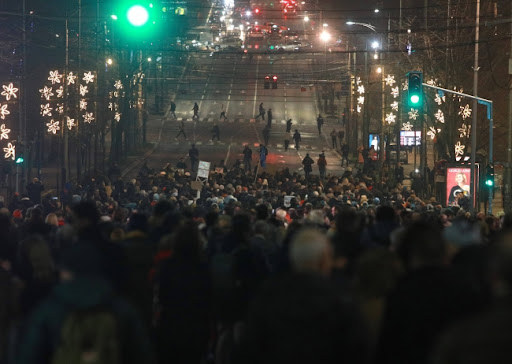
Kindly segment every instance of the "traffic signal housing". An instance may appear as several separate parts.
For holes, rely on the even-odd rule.
[[[277,89],[277,85],[278,77],[275,75],[273,75],[272,79],[273,83],[272,81],[272,87],[273,89]]]
[[[121,33],[120,36],[129,41],[154,41],[162,22],[161,7],[157,4],[157,0],[152,1],[148,0],[118,0],[113,13],[112,17],[118,25]]]
[[[270,87],[270,76],[265,76],[264,84],[264,88],[267,89],[271,88]]]
[[[490,188],[494,187],[494,167],[491,163],[487,166],[485,180],[485,185]]]
[[[407,98],[408,106],[412,108],[418,108],[422,107],[423,103],[423,73],[420,71],[411,71],[407,74],[408,82],[408,96]]]

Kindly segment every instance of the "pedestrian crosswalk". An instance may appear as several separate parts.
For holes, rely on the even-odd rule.
[[[210,123],[260,123],[265,124],[268,122],[265,120],[251,118],[237,117],[220,120],[217,118],[211,117],[203,118],[181,117],[176,118],[172,117],[167,117],[167,120],[182,122],[180,121],[187,122]],[[286,125],[286,120],[272,120],[272,124]]]
[[[233,148],[237,148],[238,145],[242,151],[247,143],[237,142],[232,142],[230,143],[222,141],[214,141],[208,140],[204,141],[196,139],[197,140],[185,139],[175,139],[170,143],[177,145],[184,143],[193,143],[197,146],[211,146],[216,145],[216,146],[229,145]],[[271,140],[267,147],[275,149],[274,151],[282,152],[286,152],[285,147],[283,143],[273,143]],[[323,149],[313,145],[301,144],[299,150],[308,152]],[[289,144],[287,152],[296,151],[294,144]],[[251,147],[257,147],[258,143],[257,143]]]

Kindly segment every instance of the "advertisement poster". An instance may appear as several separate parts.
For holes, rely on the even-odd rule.
[[[460,167],[448,167],[446,170],[446,206],[450,206],[458,203],[457,199],[461,198],[460,191],[466,197],[470,198],[471,168],[468,166],[462,166]],[[473,189],[473,198],[471,199],[473,202],[476,195],[476,189]]]
[[[375,151],[379,151],[380,141],[380,136],[377,134],[369,134],[369,142],[368,146],[369,148],[373,146],[375,150]]]
[[[406,131],[402,130],[401,132],[400,130],[400,145],[403,146],[417,146],[421,145],[421,131]]]

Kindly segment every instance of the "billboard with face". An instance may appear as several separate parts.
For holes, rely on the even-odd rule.
[[[470,167],[463,166],[465,167],[448,167],[446,170],[446,205],[449,206],[459,202],[457,201],[464,196],[470,198],[470,193],[471,171]],[[474,189],[473,194],[473,201],[475,196],[476,189]]]

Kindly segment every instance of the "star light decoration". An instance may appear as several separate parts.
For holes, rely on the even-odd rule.
[[[63,98],[64,94],[64,90],[63,86],[61,86],[57,89],[56,90],[57,94],[57,98]]]
[[[87,104],[88,104],[86,100],[87,99],[80,99],[79,105],[80,109],[81,110],[86,110],[87,108]]]
[[[460,106],[460,110],[459,110],[458,114],[461,115],[464,120],[469,117],[471,116],[472,109],[469,106],[469,104],[464,105],[466,106]]]
[[[389,86],[393,87],[396,82],[394,78],[394,75],[387,75],[387,76],[384,80],[386,85]]]
[[[85,96],[89,91],[88,92],[88,87],[80,84],[80,90],[79,92],[81,96]]]
[[[115,112],[114,119],[115,120],[118,122],[119,122],[121,118],[121,114],[119,112]]]
[[[453,96],[454,100],[456,98],[458,98],[458,101],[461,102],[461,101],[464,97],[465,96],[457,95],[454,94]],[[464,89],[462,88],[461,87],[458,91],[459,93],[463,93]],[[458,88],[454,87],[454,91],[457,91],[457,89]]]
[[[117,90],[122,89],[123,89],[123,86],[121,80],[117,80],[116,82],[115,80],[114,86]]]
[[[437,121],[441,123],[444,123],[445,121],[444,116],[444,112],[443,114],[442,110],[438,109],[438,110],[434,115]]]
[[[45,104],[41,104],[41,115],[44,116],[52,116],[52,112],[53,108],[51,108],[49,103]]]
[[[75,79],[76,81],[77,76],[72,73],[74,72],[69,72],[67,78],[67,83],[68,85],[75,84]]]
[[[459,137],[462,138],[468,137],[468,139],[470,135],[471,125],[466,125],[464,122],[461,126],[461,128],[458,128],[459,134],[460,132]]]
[[[434,139],[436,136],[441,130],[441,129],[433,127],[430,127],[430,129],[427,133],[428,137],[429,135],[431,139]]]
[[[356,107],[358,113],[361,113],[362,109],[360,105],[357,105],[357,109]]]
[[[385,120],[389,123],[387,124],[391,124],[396,122],[396,115],[392,113],[388,113],[390,114],[386,114]]]
[[[357,99],[359,105],[364,104],[364,96],[359,96]]]
[[[440,97],[439,93],[436,93],[434,100],[438,105],[442,105],[441,104],[446,101],[446,97],[445,95],[441,96]]]
[[[404,80],[406,81],[402,82],[402,89],[403,91],[407,91],[408,89],[408,80]]]
[[[4,124],[3,123],[0,127],[0,140],[3,139],[7,139],[9,138],[9,134],[11,130],[6,128],[6,125]]]
[[[418,109],[411,108],[409,112],[408,113],[409,118],[413,120],[416,120],[418,118],[419,114],[419,113]]]
[[[389,105],[391,106],[391,107],[393,111],[398,111],[399,105],[397,101],[395,101]]]
[[[7,110],[8,105],[6,104],[2,105],[0,105],[0,117],[1,119],[5,119],[6,116],[10,114],[10,111]]]
[[[51,71],[49,72],[50,76],[48,78],[49,82],[50,80],[52,84],[59,83],[61,83],[61,78],[64,76],[58,73],[60,72],[57,70],[53,71]]]
[[[0,92],[3,97],[4,95],[7,101],[8,101],[12,98],[10,97],[17,98],[16,92],[19,90],[13,86],[13,83],[9,83],[8,85],[4,85],[2,86],[4,90],[4,91]]]
[[[69,130],[72,130],[73,127],[76,126],[75,119],[73,119],[68,116],[67,115],[67,119],[66,123]]]
[[[109,102],[108,106],[109,110],[113,111],[114,109],[114,104],[111,102]]]
[[[15,154],[16,156],[15,149],[15,145],[11,144],[13,143],[8,143],[7,147],[4,147],[3,150],[5,154],[4,153],[4,158],[7,159],[11,158],[9,159],[15,160]]]
[[[48,132],[50,133],[57,134],[57,131],[60,130],[59,121],[55,121],[54,119],[51,119],[49,123],[46,123],[46,124],[48,128]]]
[[[83,116],[85,122],[89,123],[90,124],[94,119],[93,113],[88,113],[86,112]]]
[[[57,104],[57,108],[56,106],[55,111],[57,111],[61,116],[64,112],[64,105],[62,104]]]
[[[402,124],[402,130],[409,131],[411,131],[413,126],[408,120],[407,122]]]
[[[462,156],[464,153],[465,145],[461,144],[461,142],[459,141],[455,144],[454,149],[456,157],[457,156]]]
[[[50,87],[44,86],[44,88],[39,90],[40,94],[41,92],[41,97],[47,99],[45,100],[50,100],[51,97],[55,95],[54,94],[52,91],[52,87]]]
[[[429,85],[434,86],[438,86],[438,79],[431,79],[426,82]]]
[[[392,87],[391,94],[394,98],[397,98],[399,95],[399,87],[397,86],[393,88]]]
[[[94,82],[94,78],[95,76],[90,71],[86,73],[84,73],[84,77],[81,79],[87,84]]]
[[[363,94],[365,93],[365,89],[364,85],[358,85],[357,90],[359,94]]]

